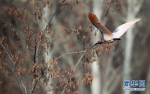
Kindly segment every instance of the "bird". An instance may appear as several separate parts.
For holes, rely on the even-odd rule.
[[[107,43],[114,42],[116,40],[121,40],[121,38],[120,37],[134,24],[139,21],[141,20],[138,18],[134,18],[134,19],[119,26],[111,33],[104,25],[102,25],[96,16],[96,15],[91,12],[89,12],[88,15],[88,17],[92,24],[101,32],[102,36],[102,40],[101,41],[99,40],[95,45],[94,43],[93,47],[98,44],[101,44],[105,42],[109,42]]]

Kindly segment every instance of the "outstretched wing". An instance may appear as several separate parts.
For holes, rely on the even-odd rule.
[[[119,26],[114,30],[112,34],[113,34],[114,38],[120,38],[132,25],[141,20],[138,18],[136,18],[124,24]]]
[[[105,33],[111,35],[111,33],[106,27],[101,24],[96,16],[97,15],[92,14],[94,13],[89,12],[88,15],[88,17],[91,22],[102,34]]]

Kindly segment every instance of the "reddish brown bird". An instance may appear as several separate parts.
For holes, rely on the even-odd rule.
[[[88,15],[88,17],[91,22],[101,33],[103,37],[102,36],[103,40],[97,42],[94,46],[98,44],[101,44],[105,42],[112,42],[116,40],[121,40],[121,38],[120,37],[134,24],[139,21],[141,20],[139,18],[135,18],[132,20],[128,22],[117,27],[113,32],[112,34],[106,27],[102,25],[96,16],[97,15],[92,14],[94,13],[89,12]]]

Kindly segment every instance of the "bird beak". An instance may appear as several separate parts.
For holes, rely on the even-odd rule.
[[[98,41],[97,43],[92,46],[93,47],[97,45],[98,44],[102,44],[103,42],[102,41]]]

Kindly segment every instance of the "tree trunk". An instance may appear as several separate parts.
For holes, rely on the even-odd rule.
[[[92,63],[91,68],[92,73],[94,77],[93,82],[92,80],[91,90],[91,94],[100,94],[101,92],[101,78],[100,65],[96,64],[99,62],[96,61]],[[97,16],[100,21],[101,21],[102,14],[103,10],[102,5],[103,7],[103,0],[93,0],[93,13]],[[93,37],[92,44],[95,44],[100,38],[100,34],[101,34],[98,30],[98,33],[94,39]],[[104,24],[103,21],[102,23]]]
[[[124,61],[123,65],[124,63],[123,68],[123,79],[126,80],[131,80],[131,76],[130,74],[132,70],[131,69],[131,65],[129,65],[133,62],[131,62],[132,56],[132,51],[133,43],[135,35],[133,32],[133,27],[131,27],[126,34],[126,38],[125,49]],[[128,10],[127,15],[127,21],[128,21],[136,17],[136,16],[140,10],[141,7],[144,0],[137,1],[133,0],[128,0],[127,3],[128,6],[127,7]],[[124,94],[130,94],[130,92],[126,91],[125,90]]]

